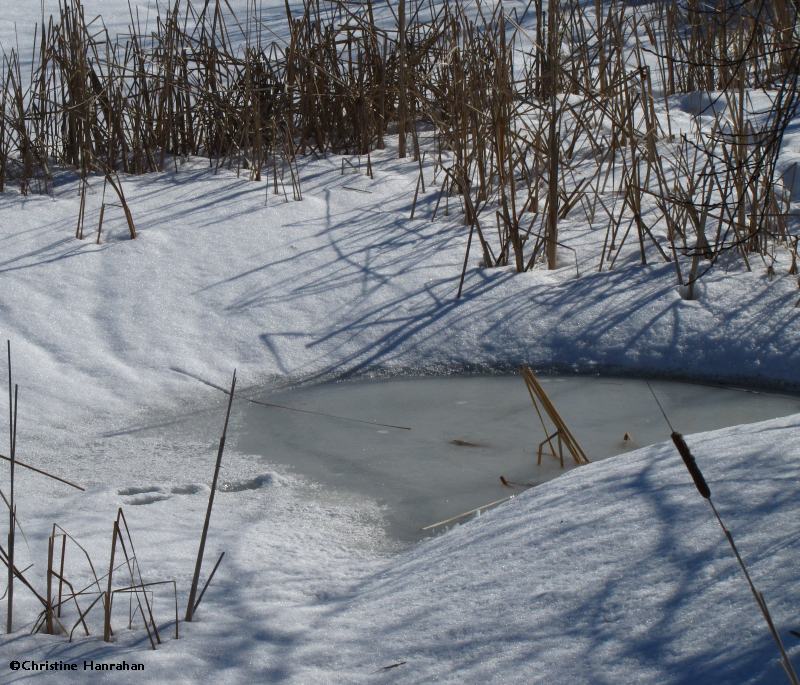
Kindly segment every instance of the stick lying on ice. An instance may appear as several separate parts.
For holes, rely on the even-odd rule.
[[[303,409],[280,404],[247,398],[239,398],[250,403],[263,406],[301,413],[316,415],[341,420],[360,423],[374,426],[404,430],[411,430],[410,427],[383,423],[338,415],[307,409]],[[178,368],[172,368],[171,370],[188,376],[206,385],[222,392],[228,395],[228,390],[211,382]]]
[[[420,529],[426,531],[461,519],[478,512],[506,501],[516,496],[511,494],[510,496],[502,498],[476,508],[427,526]]]

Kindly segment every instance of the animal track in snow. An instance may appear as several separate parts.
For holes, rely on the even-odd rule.
[[[269,474],[263,474],[252,478],[235,481],[227,481],[223,482],[218,485],[218,490],[224,492],[239,492],[247,490],[255,490],[273,483],[273,477]]]
[[[194,484],[189,484],[185,485],[177,486],[171,488],[171,492],[174,494],[183,495],[187,495],[196,494],[200,492],[204,489],[202,485]]]
[[[157,486],[134,486],[117,489],[117,494],[122,497],[125,504],[135,506],[149,504],[169,499],[174,495],[192,495],[200,493],[207,489],[205,485],[189,483],[168,488]],[[239,492],[258,489],[273,484],[275,478],[270,474],[262,474],[251,478],[239,480],[220,482],[217,489],[222,492]]]
[[[196,484],[186,484],[172,487],[168,489],[160,486],[137,486],[122,488],[117,491],[117,494],[125,498],[124,503],[128,505],[143,505],[165,500],[169,499],[174,495],[191,495],[199,493],[204,489],[202,485]]]
[[[125,503],[129,505],[133,505],[135,506],[149,504],[159,501],[165,500],[170,498],[170,494],[155,492],[150,492],[148,493],[142,493],[129,498]]]
[[[128,496],[152,493],[163,492],[163,488],[156,486],[137,486],[133,487],[129,487],[120,489],[116,493],[121,496]]]

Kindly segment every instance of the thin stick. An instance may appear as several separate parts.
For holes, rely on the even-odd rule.
[[[46,579],[46,596],[47,604],[45,608],[46,628],[47,634],[53,634],[53,616],[52,593],[53,564],[54,548],[54,530],[48,540],[47,578]]]
[[[10,634],[13,628],[13,609],[15,530],[16,526],[16,509],[14,497],[15,469],[16,416],[16,402],[12,402],[11,348],[9,339],[7,342],[8,358],[9,419],[10,464],[9,526],[8,535],[8,551],[7,606],[6,631]]]
[[[411,427],[383,423],[332,414],[324,412],[298,408],[274,403],[251,399],[246,399],[247,402],[258,405],[275,408],[301,413],[314,415],[346,421],[360,423],[380,427],[391,428],[401,430],[411,430]]]
[[[220,555],[211,572],[194,606],[195,613],[203,597],[213,578],[215,573],[221,562],[225,554],[224,550]]]
[[[517,495],[511,495],[470,510],[449,518],[421,528],[421,530],[425,531],[451,523],[488,508],[509,500]]]
[[[781,663],[792,685],[800,685],[800,681],[787,654],[779,634],[775,627],[769,610],[762,593],[757,590],[742,558],[734,542],[732,535],[725,525],[710,496],[706,498],[717,520],[725,535],[750,588],[768,627],[769,631],[775,642],[781,656]]]
[[[203,527],[188,603],[184,621],[191,622],[193,617],[196,601],[196,595],[203,558],[204,551],[217,484],[225,443],[230,413],[236,385],[236,371],[234,370],[222,435],[220,440],[214,474],[210,491],[208,505]]]
[[[13,463],[17,466],[28,469],[74,488],[85,492],[85,488],[72,482],[49,473],[41,469],[32,466],[18,460],[14,459]],[[0,459],[11,462],[12,459],[4,455],[0,454]]]
[[[12,568],[15,575],[31,592],[40,602],[44,608],[47,605],[46,601],[27,580],[24,575],[24,571],[17,569],[14,565],[9,563],[8,555],[5,549],[0,544],[0,560],[8,567]]]
[[[800,685],[800,681],[786,652],[783,643],[775,626],[763,595],[755,586],[730,532],[724,523],[712,500],[710,490],[701,471],[684,438],[680,433],[672,429],[671,437],[690,474],[699,493],[709,504],[717,521],[721,528],[746,579],[751,592],[767,624],[768,629],[780,653],[782,667],[792,685]],[[666,422],[673,428],[651,386],[651,391],[663,413]]]
[[[115,519],[113,526],[111,549],[109,568],[107,583],[107,590],[105,594],[104,617],[104,636],[103,638],[105,642],[110,642],[112,633],[111,626],[112,596],[112,582],[116,544],[119,533],[119,526]]]
[[[61,535],[62,539],[62,545],[60,559],[59,577],[58,600],[57,616],[60,618],[61,614],[62,594],[64,579],[63,575],[64,571],[66,544],[67,539],[66,535]]]
[[[122,508],[118,508],[117,522],[122,522],[131,550],[131,559],[128,558],[124,538],[120,538],[123,552],[126,556],[126,560],[132,580],[135,580],[134,573],[134,568],[139,576],[139,581],[141,585],[145,585],[129,528]],[[145,591],[143,595],[153,633],[158,643],[161,643],[159,632],[153,614],[151,604]],[[142,616],[149,636],[150,630],[147,625],[148,617],[144,615],[144,611],[141,606],[141,601],[137,592],[136,597]],[[154,650],[156,648],[151,636],[150,640]]]
[[[401,430],[411,430],[411,427],[383,423],[333,414],[325,412],[303,409],[286,405],[248,398],[243,398],[243,400],[249,403],[272,408],[276,408],[294,412],[319,416],[380,427],[391,428]],[[227,394],[228,390],[204,379],[190,374],[185,374],[203,384]],[[177,370],[178,373],[187,373],[183,371]]]

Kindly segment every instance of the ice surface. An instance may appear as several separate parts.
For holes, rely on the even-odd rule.
[[[303,409],[303,413],[253,402],[243,403],[236,424],[237,447],[243,452],[262,455],[266,461],[289,466],[302,475],[336,490],[364,494],[385,506],[390,533],[406,541],[429,535],[421,528],[521,491],[501,485],[500,474],[515,483],[542,483],[564,473],[555,459],[545,454],[541,466],[536,466],[536,449],[545,436],[521,377],[507,376],[447,376],[329,384],[255,396],[256,401]],[[670,432],[644,380],[590,377],[543,377],[544,388],[590,459],[595,460],[668,439]],[[800,412],[800,398],[735,389],[662,381],[651,383],[675,428],[688,434]],[[564,467],[575,466],[567,453]]]

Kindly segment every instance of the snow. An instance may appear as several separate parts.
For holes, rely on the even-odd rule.
[[[20,387],[17,458],[87,486],[82,494],[23,470],[17,472],[18,515],[28,542],[18,540],[19,565],[43,588],[48,533],[55,521],[82,541],[101,570],[106,566],[116,508],[123,506],[146,580],[176,579],[183,614],[224,410],[220,391],[237,367],[242,394],[348,376],[511,369],[524,361],[538,369],[723,381],[767,388],[800,389],[798,283],[784,273],[716,269],[702,280],[697,301],[681,300],[670,265],[640,266],[633,251],[610,272],[597,273],[596,234],[568,217],[561,230],[578,253],[579,279],[569,252],[560,270],[517,275],[506,269],[485,270],[471,260],[461,301],[454,299],[467,237],[458,212],[430,221],[437,193],[429,189],[409,219],[418,166],[391,147],[373,156],[375,179],[341,171],[340,157],[306,158],[300,164],[304,201],[288,203],[265,186],[196,159],[181,162],[177,171],[123,179],[140,238],[129,241],[122,216],[107,211],[101,244],[93,243],[103,181],[95,179],[87,207],[87,240],[73,239],[79,203],[75,178],[61,174],[52,195],[0,194],[0,333],[12,343],[14,380]],[[781,682],[774,646],[721,533],[671,445],[659,444],[575,470],[437,538],[409,547],[388,538],[377,503],[330,491],[229,446],[212,519],[204,576],[222,550],[225,557],[193,624],[180,624],[181,637],[150,651],[143,629],[127,630],[126,611],[115,615],[116,642],[105,645],[98,612],[91,616],[92,637],[28,636],[37,608],[28,591],[16,586],[14,634],[0,641],[0,679],[14,681],[31,675],[5,666],[12,659],[143,662],[144,673],[91,675],[107,682],[310,682]],[[798,607],[800,415],[687,438],[795,662],[800,658]],[[18,3],[3,2],[3,46],[11,42],[10,23],[29,18]],[[127,3],[103,3],[104,16],[125,22]],[[171,594],[157,590],[158,620],[169,621]],[[189,437],[174,429],[188,415],[206,428]],[[76,675],[57,671],[46,676],[54,682],[74,682]]]
[[[408,662],[396,675],[411,682],[457,682],[463,678],[458,668],[467,664],[470,682],[494,681],[595,683],[600,682],[780,682],[781,674],[771,655],[774,650],[739,571],[707,506],[694,490],[672,446],[664,445],[578,470],[523,495],[474,521],[405,555],[382,574],[367,579],[344,612],[325,628],[333,634],[355,633],[346,643],[343,662],[349,666],[345,680],[358,678],[351,662],[365,670],[402,659]],[[798,581],[789,557],[797,554],[796,499],[769,476],[759,475],[762,468],[771,471],[777,461],[787,479],[797,478],[797,441],[766,447],[774,431],[798,426],[796,419],[762,424],[750,434],[759,447],[729,459],[741,440],[741,431],[720,431],[689,441],[711,482],[712,493],[762,587],[772,602],[772,612],[793,615]],[[385,632],[375,655],[356,628],[371,616],[382,616]],[[771,527],[775,536],[769,544],[764,538]]]

